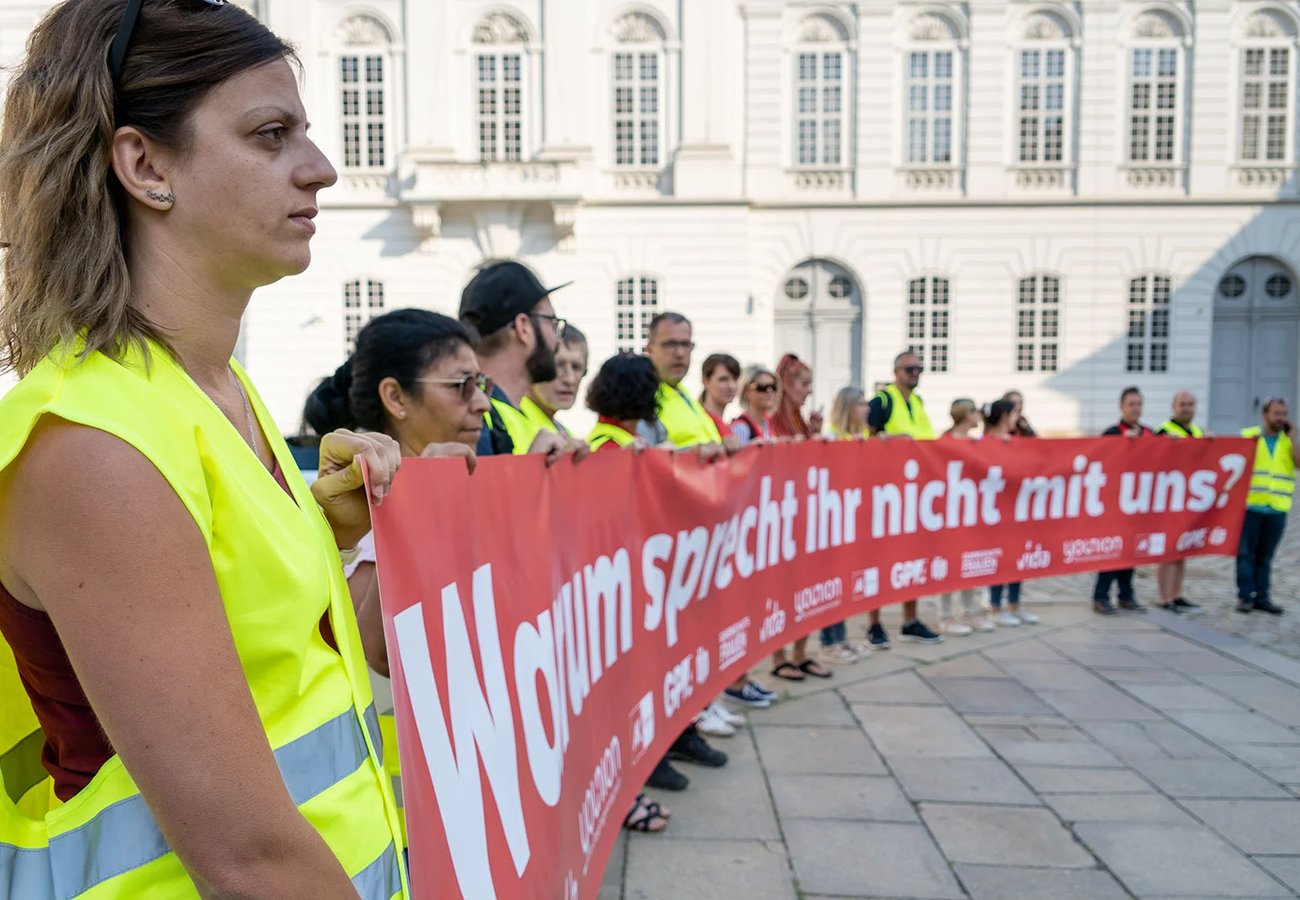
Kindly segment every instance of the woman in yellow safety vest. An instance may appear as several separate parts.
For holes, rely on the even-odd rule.
[[[0,403],[0,894],[26,900],[220,896],[391,898],[407,894],[398,850],[399,818],[386,780],[359,633],[339,562],[371,526],[361,470],[369,467],[372,501],[382,502],[400,458],[396,444],[384,435],[330,434],[322,439],[320,477],[312,488],[293,476],[293,460],[253,386],[232,356],[251,291],[307,268],[318,191],[336,181],[336,172],[310,140],[290,48],[239,6],[199,0],[68,0],[52,9],[34,30],[8,93],[0,145],[0,239],[7,241],[0,312],[0,363],[23,377]]]

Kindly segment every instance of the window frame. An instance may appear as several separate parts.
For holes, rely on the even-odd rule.
[[[901,119],[899,133],[899,163],[901,168],[958,168],[964,164],[964,128],[965,54],[962,42],[955,39],[926,41],[912,39],[900,48],[902,94],[901,99]],[[933,74],[935,56],[940,53],[950,53],[951,68],[948,84],[950,91],[950,105],[947,115],[950,124],[949,139],[950,158],[941,162],[933,158],[935,112],[933,108],[934,78]],[[927,127],[925,159],[917,160],[912,158],[912,125],[914,118],[911,102],[913,85],[912,56],[918,53],[924,53],[927,60],[926,91],[928,104],[923,116]]]
[[[905,308],[906,338],[909,352],[916,354],[927,370],[935,374],[948,374],[952,372],[953,323],[952,279],[946,275],[926,274],[907,279],[906,283]],[[913,327],[919,323],[920,333]],[[938,326],[942,320],[942,335]]]
[[[844,23],[831,20],[830,13],[812,14],[825,20],[825,28],[839,32],[833,39],[797,37],[787,44],[784,65],[782,108],[784,112],[784,127],[787,131],[785,150],[789,170],[799,172],[838,172],[853,169],[856,143],[854,130],[856,103],[857,67],[857,46]],[[826,54],[837,54],[839,58],[839,108],[836,122],[839,130],[838,161],[825,162],[824,143],[821,127],[817,127],[814,162],[801,162],[801,121],[811,121],[820,126],[831,120],[824,111],[825,58]],[[817,54],[816,79],[807,85],[801,75],[801,56],[805,54]],[[800,113],[800,89],[809,85],[816,92],[817,106],[815,113]],[[806,19],[801,28],[811,24]]]
[[[482,163],[515,163],[524,161],[529,157],[528,104],[530,56],[527,43],[507,43],[473,44],[469,55],[471,80],[472,144],[475,161]],[[513,116],[506,111],[505,85],[510,84],[505,79],[507,59],[515,60],[517,68],[517,111]],[[505,135],[508,124],[517,124],[517,156],[508,152]],[[489,156],[484,153],[484,124],[493,125],[493,150]],[[492,92],[493,110],[485,121],[483,110],[484,89]],[[483,80],[483,60],[491,60],[493,79],[490,83]]]
[[[1295,39],[1289,36],[1244,38],[1234,42],[1236,86],[1233,99],[1235,113],[1234,120],[1235,158],[1237,165],[1245,167],[1290,167],[1295,165],[1297,143],[1296,138],[1297,126],[1297,73],[1299,66],[1300,47]],[[1245,103],[1247,54],[1251,51],[1261,51],[1264,55],[1263,68],[1267,71],[1271,53],[1281,50],[1287,54],[1286,76],[1287,94],[1283,111],[1287,118],[1284,126],[1285,144],[1283,158],[1271,159],[1264,155],[1252,159],[1245,156],[1246,134],[1245,121],[1247,110]],[[1266,152],[1268,137],[1267,121],[1269,107],[1262,105],[1259,109],[1261,121],[1259,126],[1260,150]],[[1261,93],[1261,102],[1266,103],[1270,78],[1265,74],[1260,80],[1264,87]]]
[[[351,46],[337,53],[335,107],[339,115],[340,171],[345,174],[382,172],[388,169],[393,158],[392,140],[396,130],[392,127],[394,93],[391,88],[394,67],[392,54],[388,48],[381,45]],[[381,108],[377,114],[369,111],[370,93],[378,91]],[[379,80],[372,83],[369,77],[371,61],[378,64]],[[348,95],[351,91],[356,93],[356,112],[348,113]],[[378,127],[379,161],[374,163],[375,150],[372,130]],[[356,81],[348,81],[348,62],[355,64]],[[350,144],[355,144],[357,156],[356,162],[349,162]],[[355,127],[354,138],[349,137],[350,126]]]
[[[1170,374],[1172,369],[1173,327],[1173,280],[1171,276],[1158,272],[1146,272],[1129,278],[1125,305],[1124,350],[1125,355],[1124,370],[1126,374]],[[1164,335],[1157,335],[1155,324],[1163,312]],[[1157,347],[1161,350],[1164,366],[1156,368]],[[1133,329],[1135,321],[1141,323],[1141,334],[1135,335]],[[1135,313],[1140,314],[1140,318],[1135,318]]]
[[[367,323],[386,311],[385,284],[382,279],[373,277],[360,277],[345,280],[342,286],[343,340],[345,354],[350,356],[354,351],[357,336]]]
[[[668,149],[667,134],[668,69],[669,59],[664,42],[660,41],[652,44],[627,42],[614,44],[609,51],[607,73],[609,89],[607,103],[610,119],[610,167],[620,171],[658,171],[664,168]],[[634,78],[630,83],[633,100],[634,112],[621,114],[618,109],[618,92],[620,85],[618,74],[618,58],[622,55],[631,55]],[[642,66],[646,57],[654,58],[657,74],[652,85],[656,88],[657,103],[652,119],[642,109],[644,97],[643,90],[649,83],[642,78]],[[633,160],[629,162],[620,161],[619,125],[629,120],[634,124],[632,139]],[[656,158],[651,162],[645,162],[644,125],[650,121],[654,122],[656,133],[654,148]]]
[[[1135,38],[1126,43],[1122,57],[1125,75],[1123,82],[1124,92],[1122,104],[1122,162],[1127,167],[1180,167],[1186,165],[1187,82],[1190,69],[1188,48],[1182,36]],[[1168,159],[1156,159],[1159,133],[1159,108],[1154,105],[1147,107],[1148,122],[1145,131],[1147,157],[1135,158],[1133,120],[1135,116],[1134,93],[1138,78],[1134,71],[1138,52],[1150,52],[1152,60],[1152,74],[1144,79],[1152,88],[1149,98],[1152,104],[1157,103],[1160,83],[1159,66],[1160,55],[1168,50],[1174,53],[1175,62],[1172,137],[1172,157]]]
[[[1060,371],[1060,353],[1062,342],[1063,306],[1062,297],[1062,277],[1050,272],[1035,272],[1017,279],[1014,321],[1014,372],[1019,373],[1054,373]],[[1047,312],[1054,312],[1055,334],[1046,334]],[[1029,322],[1028,334],[1025,333],[1025,321]]]
[[[614,329],[616,352],[641,352],[648,342],[650,321],[661,309],[661,278],[650,274],[638,273],[625,276],[616,280],[614,304],[615,322]],[[626,337],[625,327],[629,329],[632,337]]]

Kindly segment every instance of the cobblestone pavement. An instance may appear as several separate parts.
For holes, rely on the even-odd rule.
[[[748,727],[713,744],[731,754],[728,765],[716,771],[681,765],[693,782],[684,794],[652,793],[675,813],[665,833],[622,835],[607,868],[602,900],[836,898],[862,897],[929,898],[1294,897],[1300,889],[1300,662],[1263,648],[1293,642],[1300,609],[1278,619],[1208,611],[1199,622],[1161,612],[1101,619],[1085,605],[1092,579],[1081,577],[1033,584],[1025,594],[1043,623],[924,646],[905,644],[836,670],[834,679],[793,685],[781,703],[748,714]],[[1192,600],[1231,603],[1230,565],[1196,560]],[[1297,537],[1292,533],[1278,568],[1294,595]],[[1144,600],[1154,600],[1154,579],[1140,582]],[[1244,634],[1249,642],[1213,627],[1221,623]],[[886,611],[886,623],[897,636],[898,617]],[[863,622],[853,620],[850,635],[862,635]]]

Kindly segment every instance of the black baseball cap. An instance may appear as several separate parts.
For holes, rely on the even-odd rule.
[[[459,318],[476,329],[481,336],[487,336],[510,324],[518,314],[528,314],[541,300],[553,292],[573,282],[566,282],[547,289],[530,269],[516,261],[503,261],[486,266],[479,270],[463,290],[459,310]]]

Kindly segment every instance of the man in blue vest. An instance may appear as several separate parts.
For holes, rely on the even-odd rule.
[[[1289,418],[1287,401],[1279,397],[1270,397],[1263,404],[1262,425],[1244,429],[1241,436],[1257,438],[1256,455],[1237,558],[1238,613],[1257,611],[1278,615],[1284,610],[1270,598],[1272,560],[1285,530],[1287,514],[1292,506],[1296,468],[1300,463],[1300,442],[1295,441],[1294,426]]]

